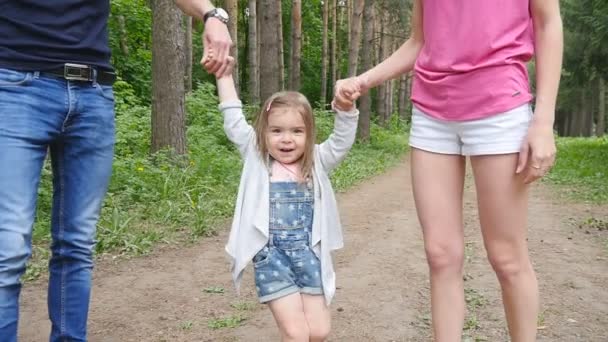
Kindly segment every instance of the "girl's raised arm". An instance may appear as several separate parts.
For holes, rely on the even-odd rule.
[[[237,147],[241,155],[244,156],[248,148],[253,141],[254,131],[247,121],[243,113],[242,104],[237,94],[232,76],[230,73],[217,79],[218,94],[220,99],[220,103],[219,107],[223,114],[224,118],[224,130],[229,140],[233,142]]]

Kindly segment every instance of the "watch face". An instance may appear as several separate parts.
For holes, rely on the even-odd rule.
[[[217,15],[221,18],[225,20],[228,20],[228,14],[225,10],[221,8],[217,8],[216,11]]]

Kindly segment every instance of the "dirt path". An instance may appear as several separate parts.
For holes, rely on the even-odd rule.
[[[194,245],[180,248],[162,246],[150,256],[117,262],[102,261],[96,268],[90,322],[90,341],[156,341],[278,341],[278,336],[271,315],[265,307],[257,303],[253,289],[251,269],[245,274],[241,298],[234,295],[223,250],[226,234],[206,239]],[[339,197],[347,246],[335,256],[339,289],[332,308],[333,324],[332,341],[430,341],[428,282],[421,235],[414,209],[409,182],[409,166],[404,162],[387,173],[369,180]],[[587,234],[575,224],[590,217],[608,217],[608,208],[575,204],[559,199],[545,185],[534,187],[530,207],[530,248],[540,282],[542,307],[539,341],[608,341],[608,252],[595,234]],[[467,227],[466,293],[470,309],[465,330],[466,341],[507,341],[498,285],[486,261],[477,223],[474,191],[469,179],[467,183],[465,208]],[[26,285],[22,295],[21,341],[48,341],[45,283]],[[211,330],[210,322],[228,327]],[[233,327],[240,318],[245,318],[237,327]]]

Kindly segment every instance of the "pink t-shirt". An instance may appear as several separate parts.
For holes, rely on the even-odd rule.
[[[506,111],[531,101],[531,96],[526,65],[534,53],[533,28],[529,7],[529,0],[422,0],[424,45],[416,61],[411,100],[422,112],[439,119],[454,121],[461,121],[483,118]]]

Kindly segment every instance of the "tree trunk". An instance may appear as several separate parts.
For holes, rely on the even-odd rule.
[[[399,117],[403,119],[407,119],[407,77],[408,79],[407,74],[402,74],[399,80],[398,101],[398,107]]]
[[[600,137],[604,135],[606,131],[606,90],[605,83],[604,79],[600,77],[598,81],[598,106],[599,104],[598,112],[597,123],[595,132],[596,136]]]
[[[275,0],[261,0],[258,14],[262,23],[260,26],[260,39],[261,43],[260,60],[264,62],[260,64],[260,97],[263,102],[273,94],[281,90],[281,74],[279,58],[280,54],[280,38],[279,33],[281,30],[279,25],[280,23],[279,19],[281,14]]]
[[[301,49],[302,31],[301,0],[294,0],[292,6],[292,12],[291,29],[292,33],[290,55],[290,69],[289,88],[296,91],[300,90],[300,71]]]
[[[373,0],[365,0],[363,27],[363,44],[361,53],[362,63],[362,69],[366,71],[372,67],[373,57],[374,22],[374,11]],[[370,133],[371,98],[369,92],[361,97],[359,102],[360,112],[358,126],[358,136],[363,141],[369,141]]]
[[[331,7],[332,17],[332,28],[331,51],[331,57],[330,65],[331,69],[330,76],[330,82],[327,89],[332,89],[337,79],[337,67],[338,33],[337,26],[338,18],[337,0],[331,0],[332,8]]]
[[[117,17],[119,27],[120,41],[120,45],[121,51],[125,57],[129,55],[128,40],[128,36],[124,15],[118,15],[118,19]]]
[[[376,110],[380,124],[384,126],[386,125],[386,119],[387,117],[386,108],[387,86],[390,81],[385,81],[377,87]],[[379,27],[380,40],[378,52],[378,58],[377,63],[379,63],[385,59],[387,46],[387,36],[384,31],[386,30],[386,14],[384,10],[380,10],[376,15],[377,23]]]
[[[192,39],[193,31],[193,20],[191,16],[186,16],[185,29],[185,84],[185,93],[191,93],[193,86],[192,78],[193,68],[193,43]]]
[[[282,0],[276,0],[275,5],[278,11],[278,24],[276,28],[278,32],[279,40],[278,48],[279,46],[278,56],[279,68],[279,72],[280,90],[284,89],[285,75],[284,45],[283,29],[282,18]]]
[[[321,78],[321,87],[320,104],[323,109],[326,107],[327,97],[327,82],[328,56],[328,16],[329,0],[323,1],[322,16],[323,21],[322,44],[322,55]]]
[[[574,119],[573,128],[573,136],[582,136],[583,129],[584,125],[584,121],[586,109],[585,106],[586,106],[585,91],[583,90],[579,90],[580,94],[579,95],[580,106],[578,106],[578,109],[577,114]]]
[[[182,29],[182,18],[181,11],[175,6],[173,1],[167,0],[151,0],[153,16],[152,35],[153,44],[152,49],[152,139],[151,148],[153,153],[164,148],[172,148],[176,154],[186,154],[184,79],[184,33]]]
[[[225,0],[226,11],[231,19],[228,23],[228,28],[233,44],[230,50],[230,54],[235,60],[233,71],[233,77],[235,84],[235,86],[238,93],[240,88],[239,86],[240,82],[239,78],[238,63],[239,59],[238,58],[238,18],[238,0]]]
[[[357,69],[359,53],[359,49],[361,41],[361,22],[365,0],[354,0],[353,9],[350,28],[349,51],[348,64],[348,76],[351,77],[355,76],[357,73]]]
[[[555,114],[561,114],[561,119],[560,124],[558,127],[558,132],[559,136],[567,136],[569,135],[570,121],[571,115],[568,114],[570,113],[562,112],[563,113],[558,112]]]
[[[248,91],[251,104],[257,104],[260,102],[259,91],[259,77],[258,48],[258,39],[257,26],[258,22],[257,17],[257,11],[256,0],[248,0],[249,17],[248,18],[248,56],[249,66],[248,70],[249,86]]]
[[[594,105],[595,103],[593,87],[591,85],[587,85],[585,93],[586,93],[585,100],[586,98],[585,105],[585,115],[584,120],[583,133],[582,131],[584,137],[588,137],[592,136],[593,131]]]
[[[256,21],[257,29],[257,62],[258,70],[257,68],[258,91],[258,95],[260,103],[266,100],[261,97],[261,72],[262,50],[262,44],[261,40],[262,28],[262,23],[263,17],[260,12],[262,7],[261,0],[256,0],[257,14],[257,23]]]
[[[391,118],[395,111],[395,92],[399,85],[399,80],[397,79],[393,79],[392,81],[391,79],[390,87],[388,95],[389,101],[388,99],[387,112],[387,119],[390,123]]]

